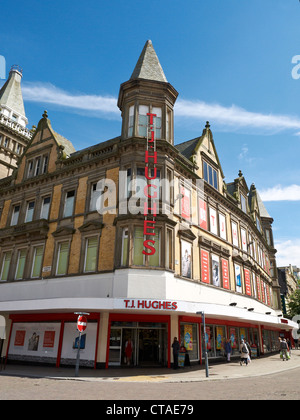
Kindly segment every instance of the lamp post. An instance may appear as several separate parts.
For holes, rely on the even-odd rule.
[[[202,316],[203,328],[204,333],[203,335],[204,339],[205,355],[205,361],[206,377],[209,377],[209,373],[208,358],[207,349],[206,332],[205,319],[205,315],[204,311],[198,311],[200,312],[196,312],[196,314],[200,314]]]

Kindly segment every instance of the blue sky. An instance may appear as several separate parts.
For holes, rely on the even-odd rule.
[[[300,79],[292,78],[293,57],[300,54],[300,2],[296,0],[185,0],[153,0],[149,2],[141,0],[82,1],[74,0],[43,2],[32,0],[26,2],[1,0],[0,54],[6,58],[7,72],[12,64],[19,64],[23,69],[23,94],[29,126],[36,125],[46,108],[54,130],[70,139],[77,150],[119,135],[121,126],[120,112],[116,105],[120,84],[129,79],[146,40],[151,39],[167,78],[179,93],[175,109],[175,144],[191,139],[201,134],[207,120],[209,119],[226,181],[231,183],[241,169],[249,186],[255,183],[274,222],[274,235],[276,244],[278,265],[300,265],[300,168],[299,164],[300,148]]]

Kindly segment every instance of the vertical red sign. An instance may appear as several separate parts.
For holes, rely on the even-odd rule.
[[[223,284],[223,288],[228,289],[229,289],[229,274],[228,265],[228,261],[224,259],[222,259],[222,270]]]
[[[264,283],[261,279],[261,288],[262,296],[262,300],[265,304],[265,296],[264,287]]]
[[[199,224],[200,228],[207,230],[207,209],[206,202],[203,200],[199,198]]]
[[[209,266],[209,254],[207,251],[203,250],[201,250],[201,278],[202,282],[209,284],[210,283]]]
[[[261,292],[260,283],[259,276],[256,276],[256,282],[258,297],[259,300],[261,300]]]
[[[246,294],[250,296],[251,296],[251,286],[250,273],[248,269],[244,269],[245,283]]]

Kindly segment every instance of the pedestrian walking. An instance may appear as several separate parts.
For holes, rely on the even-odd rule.
[[[230,362],[231,355],[232,351],[231,340],[229,339],[228,338],[225,344],[225,352],[227,360],[227,362]]]
[[[241,355],[241,359],[240,364],[242,367],[244,361],[247,367],[248,364],[248,359],[249,353],[248,349],[244,340],[242,338],[240,348]]]
[[[298,348],[298,338],[295,338],[294,341],[296,351]]]
[[[291,359],[292,351],[292,345],[290,340],[289,338],[286,340],[288,348],[288,353]]]
[[[133,350],[133,345],[130,337],[129,337],[125,344],[125,362],[126,362],[129,367],[131,363],[131,358]]]
[[[245,340],[245,343],[247,347],[248,351],[248,356],[247,360],[248,358],[248,363],[252,362],[251,361],[251,347],[249,343]]]
[[[178,356],[180,348],[180,345],[178,340],[177,337],[174,337],[174,340],[172,344],[173,352],[174,365],[173,366],[174,369],[178,369]]]
[[[283,361],[285,360],[289,360],[288,347],[285,339],[281,339],[280,342],[280,357]]]

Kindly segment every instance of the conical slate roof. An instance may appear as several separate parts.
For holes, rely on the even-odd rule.
[[[148,40],[145,45],[140,56],[133,72],[131,76],[130,80],[137,79],[145,79],[163,82],[167,82],[167,80],[164,73],[158,58],[152,44],[151,40]]]
[[[9,74],[9,76],[7,80],[0,90],[0,106],[6,106],[20,115],[25,117],[25,112],[23,98],[21,88],[21,83],[22,73],[16,69],[12,69]]]

